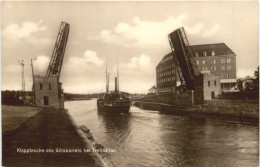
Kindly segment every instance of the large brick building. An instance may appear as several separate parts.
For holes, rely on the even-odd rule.
[[[218,74],[220,75],[220,79],[221,87],[222,90],[229,90],[236,85],[236,54],[224,43],[219,43],[215,44],[195,45],[190,46],[194,56],[192,59],[196,64],[198,68],[198,69],[201,73]]]
[[[156,80],[157,90],[157,94],[165,94],[174,93],[176,89],[176,77],[178,76],[176,72],[175,59],[175,58],[172,53],[166,54],[156,67]]]
[[[194,57],[191,58],[192,62],[197,65],[199,71],[203,74],[215,74],[220,76],[220,82],[222,90],[228,90],[236,85],[236,55],[226,44],[222,43],[216,43],[218,44],[191,45],[190,47]],[[163,94],[174,93],[176,90],[176,86],[180,86],[179,76],[175,64],[175,56],[172,55],[176,53],[171,52],[164,56],[163,58],[156,67],[156,76],[157,90],[157,94]]]

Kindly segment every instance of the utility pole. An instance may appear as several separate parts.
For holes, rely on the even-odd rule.
[[[119,77],[118,64],[118,54],[117,57],[117,87],[119,93]]]
[[[21,74],[22,82],[22,98],[24,101],[25,95],[25,85],[24,72],[24,65],[23,60],[19,61],[18,59],[19,64],[22,66]]]
[[[32,98],[32,105],[34,105],[35,101],[35,93],[34,80],[34,72],[33,65],[33,61],[31,58],[31,62],[32,74],[32,78],[33,82],[32,89],[32,95],[33,93]]]
[[[106,76],[106,93],[108,93],[108,88],[109,90],[108,85],[108,78],[107,65],[107,58],[106,60],[106,72],[105,70]]]

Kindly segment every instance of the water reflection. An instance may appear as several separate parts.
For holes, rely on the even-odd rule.
[[[160,117],[161,133],[161,140],[166,151],[164,155],[169,155],[160,157],[169,165],[170,163],[174,166],[199,166],[203,167],[212,166],[258,166],[258,158],[259,154],[258,143],[258,127],[255,125],[245,125],[235,122],[237,123],[220,120],[209,119],[205,117],[183,117],[175,118],[174,122],[168,123],[170,122],[165,123],[165,117],[172,117],[169,115],[163,115]],[[246,152],[241,152],[242,149]]]
[[[202,166],[201,162],[203,143],[201,141],[205,136],[204,128],[207,123],[207,119],[201,118],[198,120],[194,120],[193,118],[170,115],[161,114],[160,118],[160,131],[162,143],[165,150],[165,153],[161,156],[161,160],[166,166],[170,165],[177,166]],[[173,120],[170,122],[166,122],[165,119],[169,119]],[[196,129],[193,128],[196,127]]]
[[[116,113],[100,111],[97,111],[97,115],[99,120],[101,121],[103,126],[104,126],[106,135],[106,145],[108,145],[112,147],[116,147],[117,148],[124,145],[124,144],[128,138],[131,132],[131,114],[129,113]]]
[[[148,167],[189,166],[198,166],[202,167],[215,166],[237,167],[252,166],[258,166],[259,153],[258,144],[259,125],[255,124],[243,122],[213,119],[209,119],[206,117],[198,117],[178,116],[170,114],[162,114],[157,111],[143,110],[139,108],[132,106],[129,114],[114,114],[102,112],[98,112],[96,108],[96,100],[81,102],[73,102],[65,103],[66,108],[68,108],[70,113],[78,125],[84,124],[89,127],[94,136],[95,140],[107,148],[117,149],[117,152],[110,155],[111,159],[116,166],[125,167],[139,166]]]

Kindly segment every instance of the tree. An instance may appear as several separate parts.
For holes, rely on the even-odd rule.
[[[252,82],[245,82],[245,86],[244,90],[247,91],[253,91],[254,90],[254,86]]]
[[[237,82],[237,86],[238,90],[242,91],[243,89],[243,83],[241,79],[238,79]]]
[[[257,81],[259,81],[259,66],[258,66],[256,71],[254,72],[254,76],[255,76]]]
[[[255,91],[259,91],[259,66],[258,66],[256,71],[254,73],[255,78],[256,77],[253,81],[253,90]]]

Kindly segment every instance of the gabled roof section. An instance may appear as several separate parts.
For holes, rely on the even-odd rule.
[[[198,54],[198,57],[204,57],[203,52],[206,52],[207,57],[208,56],[212,56],[212,52],[214,51],[215,52],[215,56],[226,55],[235,55],[235,53],[224,43],[218,43],[214,44],[210,44],[196,45],[190,45],[190,47],[193,53],[193,56],[196,57],[195,52],[199,53]]]

